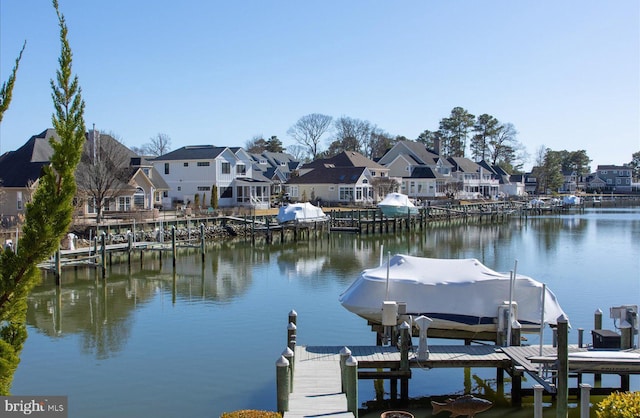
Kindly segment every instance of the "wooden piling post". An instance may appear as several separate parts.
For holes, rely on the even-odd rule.
[[[61,282],[61,255],[59,246],[54,255],[54,273],[56,286],[60,286]]]
[[[294,364],[294,352],[291,348],[287,347],[283,352],[282,355],[289,363],[290,372],[289,373],[290,380],[289,385],[289,393],[293,392],[293,388]]]
[[[130,268],[131,264],[131,256],[133,245],[133,235],[131,234],[127,234],[127,251],[128,265]]]
[[[102,277],[105,278],[106,274],[106,235],[103,231],[101,238],[101,255],[102,273]]]
[[[289,407],[289,398],[290,390],[289,386],[290,382],[289,372],[290,374],[289,362],[282,354],[276,362],[276,374],[277,396],[277,411],[281,413],[288,411]]]
[[[543,418],[543,402],[542,404],[544,387],[538,384],[533,385],[534,393],[534,418]]]
[[[346,347],[343,347],[340,351],[340,359],[341,381],[341,389],[342,393],[346,393],[346,389],[347,385],[346,380],[346,374],[345,372],[346,362],[349,357],[351,357],[351,353],[352,353],[350,349]]]
[[[292,323],[297,326],[297,315],[298,315],[296,311],[292,309],[289,313],[288,316],[288,322],[291,323]]]
[[[357,371],[358,361],[353,356],[349,356],[345,363],[345,374],[347,405],[347,410],[353,413],[355,418],[358,418],[358,380]]]
[[[291,349],[290,343],[296,339],[296,333],[297,327],[295,323],[290,322],[287,327],[287,347],[288,345]]]
[[[410,372],[409,357],[409,352],[411,345],[410,325],[405,321],[400,325],[401,341],[401,349],[400,370],[406,372]],[[408,393],[409,377],[402,377],[401,380],[400,390],[401,394],[401,401],[404,403],[408,402]]]
[[[602,312],[600,309],[596,309],[596,310],[594,313],[594,330],[598,330],[602,329]]]
[[[204,223],[200,223],[200,242],[201,258],[204,263],[205,257],[205,227]]]
[[[568,414],[568,318],[563,314],[557,319],[558,339],[557,357],[558,359],[557,382],[557,398],[556,414],[557,418],[567,418]]]
[[[172,260],[173,266],[175,269],[176,265],[176,258],[177,254],[176,245],[176,228],[174,225],[172,228]]]
[[[580,418],[590,418],[590,394],[591,386],[588,384],[582,384],[582,382],[579,386],[580,390]]]

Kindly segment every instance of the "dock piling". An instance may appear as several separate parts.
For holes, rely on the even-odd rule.
[[[358,361],[353,356],[349,356],[345,363],[344,379],[346,383],[346,387],[347,407],[348,411],[353,413],[355,418],[358,418],[358,374],[357,370],[358,366]]]
[[[283,413],[289,409],[290,379],[289,375],[290,371],[289,362],[282,354],[276,362],[276,374],[277,396],[277,408],[278,412]]]

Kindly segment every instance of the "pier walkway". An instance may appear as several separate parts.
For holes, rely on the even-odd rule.
[[[341,388],[341,379],[339,347],[315,347],[295,346],[295,370],[293,382],[293,390],[289,397],[289,410],[284,413],[284,418],[299,418],[312,416],[353,418],[353,414],[347,410],[347,399]]]

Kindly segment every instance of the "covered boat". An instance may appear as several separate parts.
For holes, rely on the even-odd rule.
[[[382,212],[387,217],[401,217],[409,215],[415,215],[418,213],[418,209],[411,201],[408,196],[397,192],[393,192],[386,195],[386,196],[378,205]]]
[[[330,217],[324,213],[321,208],[315,206],[310,203],[307,202],[303,203],[299,203],[291,204],[281,207],[277,216],[278,223],[297,223],[312,222],[327,221]]]
[[[521,332],[539,332],[542,318],[546,324],[556,325],[557,318],[564,314],[554,294],[539,282],[529,277],[517,274],[513,282],[510,274],[498,273],[485,266],[476,259],[441,259],[423,258],[405,255],[396,255],[379,267],[364,270],[358,278],[338,299],[345,308],[375,324],[381,324],[383,301],[395,301],[406,306],[406,314],[414,317],[425,315],[433,321],[429,328],[430,335],[447,338],[460,338],[465,332],[467,337],[473,338],[480,333],[486,333],[481,339],[492,339],[497,332],[499,312],[512,300],[517,303],[513,313],[522,327]]]

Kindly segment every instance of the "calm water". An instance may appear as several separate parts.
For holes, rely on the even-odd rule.
[[[445,258],[476,258],[497,271],[510,271],[518,260],[517,271],[546,283],[557,295],[572,324],[570,343],[577,343],[577,329],[582,327],[589,342],[595,309],[603,310],[603,328],[614,329],[613,321],[608,316],[608,307],[626,304],[640,304],[640,209],[611,209],[589,209],[582,213],[514,220],[507,224],[431,228],[420,233],[374,236],[337,235],[313,242],[252,246],[242,243],[225,243],[211,247],[203,264],[197,251],[181,253],[175,273],[170,260],[146,255],[143,263],[136,257],[130,268],[124,263],[111,268],[105,285],[93,269],[66,272],[60,291],[53,284],[53,277],[46,277],[30,298],[28,315],[29,335],[11,392],[17,395],[68,395],[70,417],[217,417],[223,412],[244,408],[275,410],[275,362],[286,345],[287,313],[294,308],[298,313],[298,342],[307,345],[354,345],[375,344],[375,337],[363,320],[343,309],[336,298],[363,270],[379,263],[381,244],[386,252]],[[416,371],[410,385],[410,397],[461,394],[470,381],[473,388],[492,383],[496,371],[489,369],[473,369],[471,379],[460,369]],[[532,416],[531,409],[516,410],[495,407],[482,416]],[[375,396],[372,381],[360,382],[360,401],[372,400]],[[640,390],[640,379],[635,375],[631,380],[632,389]],[[528,342],[535,344],[538,337],[532,336]]]

